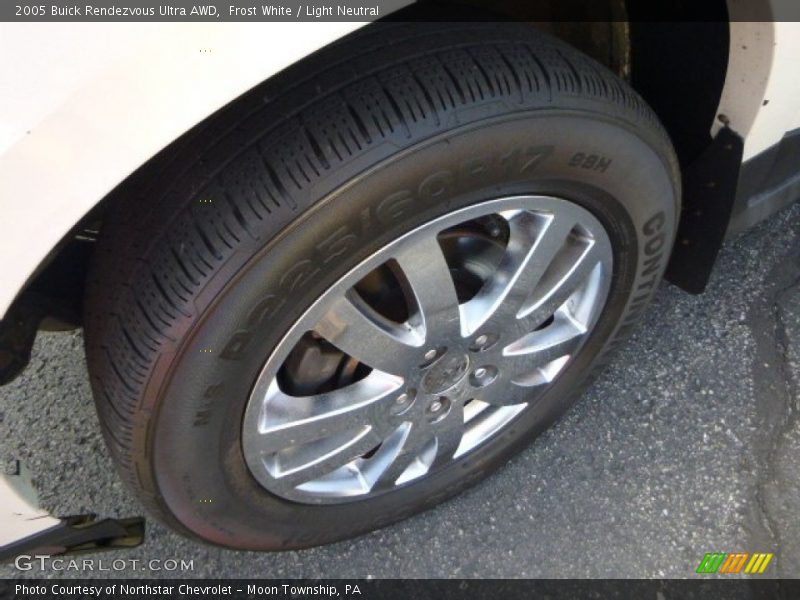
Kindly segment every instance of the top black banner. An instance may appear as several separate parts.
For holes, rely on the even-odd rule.
[[[800,21],[800,1],[796,0],[463,0],[455,2],[436,0],[301,0],[212,0],[194,3],[181,0],[4,0],[0,4],[0,21],[12,22],[299,22],[374,21],[378,20],[429,21],[488,21],[571,22],[612,21],[643,22]]]

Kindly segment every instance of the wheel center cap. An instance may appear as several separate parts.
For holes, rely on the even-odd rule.
[[[435,363],[425,375],[422,380],[422,386],[425,391],[430,394],[440,394],[454,387],[462,381],[466,376],[469,369],[470,360],[468,356],[464,354],[447,354]]]

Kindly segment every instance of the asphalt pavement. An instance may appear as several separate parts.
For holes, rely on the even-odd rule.
[[[108,562],[118,558],[139,559],[139,567],[155,559],[192,560],[192,572],[137,570],[94,572],[96,576],[293,577],[691,577],[706,552],[773,552],[775,557],[764,575],[800,578],[800,203],[725,245],[706,294],[694,297],[664,283],[629,344],[569,414],[493,477],[449,502],[399,524],[350,541],[299,552],[263,554],[228,551],[188,540],[149,519],[146,544],[136,549],[96,555]],[[89,389],[80,333],[39,334],[30,366],[21,378],[0,390],[0,446],[4,457],[21,459],[33,473],[44,506],[58,515],[92,512],[108,516],[140,515],[143,509],[122,485],[104,448]],[[86,577],[94,574],[86,571],[21,572],[4,564],[0,576]]]

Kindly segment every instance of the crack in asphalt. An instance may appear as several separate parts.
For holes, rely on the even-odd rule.
[[[780,463],[789,439],[800,423],[797,402],[798,397],[795,379],[791,365],[790,351],[792,342],[785,319],[785,300],[791,297],[796,297],[800,287],[800,265],[791,260],[791,270],[795,272],[794,280],[775,294],[774,313],[776,327],[775,344],[781,358],[779,365],[786,391],[784,412],[777,432],[773,439],[769,462],[772,478],[769,485],[778,489],[775,493],[779,494],[785,486],[782,482],[786,479],[782,476]],[[773,514],[775,509],[767,503],[767,517],[772,524],[778,548],[783,549],[787,546],[783,541],[785,529],[780,527],[781,520],[780,515]],[[791,561],[782,551],[777,557],[778,572],[782,576],[796,575],[787,563]],[[796,249],[789,257],[800,257],[800,244],[796,244]]]
[[[765,286],[749,310],[748,324],[755,337],[757,350],[753,359],[754,378],[756,382],[766,383],[773,393],[763,396],[757,409],[767,426],[762,434],[764,469],[758,470],[755,499],[760,513],[763,530],[754,532],[752,542],[757,551],[764,551],[764,532],[775,554],[776,567],[781,576],[786,574],[786,559],[780,551],[783,546],[781,520],[770,499],[774,492],[773,488],[780,486],[781,475],[779,466],[782,442],[797,422],[794,382],[789,357],[790,338],[783,315],[782,298],[800,285],[800,265],[796,262],[800,253],[800,241],[796,241],[790,250],[765,277]]]

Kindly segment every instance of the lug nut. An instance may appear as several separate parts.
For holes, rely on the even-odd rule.
[[[495,345],[499,338],[497,334],[490,333],[488,334],[481,334],[475,338],[469,348],[473,352],[481,352],[486,350]]]
[[[389,412],[395,415],[400,415],[407,411],[414,403],[416,396],[415,390],[411,389],[400,394],[389,408]]]
[[[449,413],[451,404],[449,399],[445,397],[440,397],[435,399],[428,405],[427,410],[428,421],[431,423],[436,423],[444,419]]]
[[[477,388],[484,387],[494,382],[500,372],[497,367],[493,365],[484,365],[486,366],[481,366],[475,369],[470,376],[470,383],[472,386]]]

